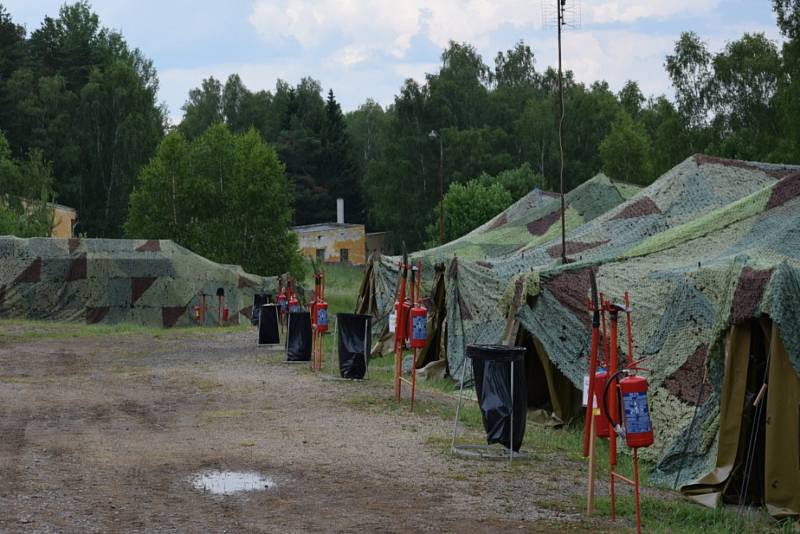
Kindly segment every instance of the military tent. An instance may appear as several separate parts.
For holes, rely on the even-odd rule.
[[[254,294],[261,292],[276,292],[277,277],[267,278],[246,273],[239,266],[223,265],[211,261],[167,240],[144,240],[21,238],[0,236],[0,317],[76,321],[84,321],[91,324],[129,322],[147,325],[169,327],[193,324],[193,307],[200,304],[202,294],[208,295],[208,324],[218,323],[218,293],[224,294],[224,306],[229,309],[228,323],[238,323],[240,315],[249,320]]]
[[[533,244],[548,242],[560,234],[560,195],[534,190],[497,216],[466,235],[445,245],[410,254],[412,261],[423,260],[424,293],[430,295],[426,302],[431,315],[429,322],[429,342],[419,361],[420,365],[444,356],[446,335],[443,330],[445,314],[445,266],[455,257],[481,265],[493,258],[510,255]],[[567,231],[574,229],[629,199],[640,188],[611,180],[600,173],[565,195]],[[376,320],[384,342],[388,339],[386,321],[394,301],[399,274],[400,256],[373,256],[368,263],[359,293],[357,313],[371,314]],[[387,344],[379,342],[375,352],[385,352]],[[504,287],[495,284],[498,299]]]
[[[574,263],[527,274],[528,300],[517,309],[516,320],[535,343],[536,359],[565,379],[560,382],[539,380],[539,397],[549,397],[555,407],[560,401],[573,402],[587,367],[590,316],[586,308],[590,269],[595,270],[600,290],[617,300],[628,290],[633,302],[634,357],[645,357],[649,371],[651,411],[657,442],[643,454],[658,462],[654,478],[682,488],[685,493],[704,503],[765,504],[772,515],[779,517],[800,515],[800,173],[786,174],[789,169],[766,168],[774,178],[752,194],[645,239],[615,256]],[[716,162],[712,165],[745,169],[743,162]]]

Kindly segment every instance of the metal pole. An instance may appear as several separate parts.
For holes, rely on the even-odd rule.
[[[563,18],[563,9],[562,0],[556,0],[557,7],[558,59],[558,81],[560,110],[559,131],[560,167],[560,183],[561,205],[561,218],[562,264],[567,262],[565,242],[565,209],[564,186],[564,160],[563,137],[564,107],[563,85],[562,78],[562,59],[561,38]]]
[[[511,413],[510,426],[509,459],[510,464],[513,460],[514,431],[514,408],[515,404],[514,399],[514,377],[515,363],[512,359],[510,368],[511,382],[510,388],[511,392]]]
[[[463,396],[463,392],[465,376],[466,360],[466,356],[462,363],[462,369],[460,385],[459,396],[457,407],[455,415],[454,427],[452,436],[451,447],[451,455],[455,450],[455,443],[460,412],[461,405]]]
[[[439,195],[440,199],[439,228],[439,245],[444,245],[444,226],[443,187],[443,142],[441,132],[439,132],[440,149],[439,170]]]
[[[331,375],[335,374],[334,368],[335,366],[334,354],[338,354],[338,316],[334,316],[334,340],[332,349],[331,354]]]
[[[368,359],[369,347],[368,343],[372,340],[368,340],[368,335],[369,323],[370,319],[365,319],[364,340],[364,354],[365,374],[365,378],[368,378]]]
[[[639,484],[638,461],[638,448],[634,447],[633,451],[634,477],[636,514],[636,518],[637,534],[641,534],[641,516],[640,503]]]

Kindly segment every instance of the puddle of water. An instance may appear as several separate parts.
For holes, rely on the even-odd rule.
[[[271,478],[263,476],[256,472],[210,471],[205,471],[194,476],[191,480],[192,484],[196,489],[209,493],[217,495],[228,495],[239,492],[250,491],[261,491],[274,487],[275,483]]]

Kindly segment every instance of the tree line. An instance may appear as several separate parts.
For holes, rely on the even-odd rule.
[[[79,231],[92,236],[169,237],[221,261],[242,263],[254,269],[284,269],[296,264],[286,226],[335,220],[335,197],[345,197],[347,222],[365,223],[369,229],[389,231],[390,244],[416,249],[437,241],[440,154],[444,181],[447,240],[455,238],[483,222],[534,187],[557,190],[559,162],[557,73],[552,67],[538,68],[534,51],[522,41],[487,62],[471,44],[451,42],[442,54],[440,67],[422,81],[406,80],[386,108],[369,99],[355,110],[344,114],[334,95],[310,76],[293,85],[279,79],[272,89],[250,90],[235,73],[223,82],[210,77],[189,92],[179,125],[167,125],[165,108],[157,103],[158,80],[151,62],[118,33],[103,28],[86,1],[63,6],[56,18],[47,17],[29,36],[0,5],[0,128],[7,138],[8,158],[18,162],[37,157],[52,174],[52,190],[58,201],[79,209]],[[674,97],[644,95],[633,79],[615,93],[606,81],[578,82],[571,71],[564,72],[566,185],[569,190],[601,171],[618,180],[645,185],[688,156],[698,152],[740,159],[800,163],[800,0],[772,0],[783,43],[777,44],[759,33],[747,33],[714,52],[695,33],[683,33],[663,63],[674,87]],[[257,192],[274,191],[281,202],[264,204],[276,215],[268,220],[252,215]],[[267,229],[281,241],[245,247]],[[267,166],[262,171],[246,164],[249,157]]]

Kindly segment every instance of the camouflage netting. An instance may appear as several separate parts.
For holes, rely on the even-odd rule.
[[[779,178],[796,171],[800,168],[720,159],[696,155],[679,164],[625,202],[567,233],[566,248],[568,257],[575,261],[601,261],[618,257],[644,247],[660,246],[663,240],[674,239],[668,230],[692,222],[713,210],[725,206],[776,183]],[[507,325],[506,317],[539,292],[541,272],[560,264],[561,242],[556,230],[554,238],[544,242],[535,241],[511,255],[477,262],[458,259],[451,262],[446,280],[448,337],[447,346],[448,364],[452,375],[456,377],[464,358],[464,347],[470,343],[496,343],[502,341]],[[563,305],[577,314],[585,313],[585,282],[564,278],[557,281],[564,289]],[[683,227],[682,232],[705,228],[703,223]]]
[[[84,321],[89,324],[129,322],[147,325],[169,327],[195,324],[192,310],[200,301],[201,292],[208,295],[207,324],[218,323],[217,290],[224,290],[224,304],[229,310],[228,324],[238,324],[240,315],[249,320],[254,294],[258,292],[275,293],[277,277],[266,278],[246,273],[238,266],[217,264],[170,241],[146,240],[20,238],[0,236],[0,317],[76,321]]]
[[[658,462],[655,478],[682,486],[713,469],[719,445],[721,386],[725,371],[725,341],[732,326],[767,316],[775,326],[787,354],[788,364],[800,376],[800,167],[737,161],[694,155],[621,204],[593,210],[596,216],[584,224],[575,224],[570,212],[576,201],[567,212],[567,254],[573,262],[562,266],[556,204],[547,218],[528,221],[529,241],[512,252],[480,258],[459,256],[448,261],[444,277],[446,317],[446,355],[450,375],[459,377],[468,343],[512,343],[515,339],[535,348],[539,358],[560,373],[559,384],[578,390],[586,371],[590,337],[590,316],[586,305],[589,293],[589,268],[596,271],[599,289],[615,300],[628,291],[633,303],[634,354],[647,357],[656,443],[642,455]],[[364,285],[377,310],[388,310],[395,291],[397,258],[374,261]]]
[[[436,263],[448,263],[455,257],[480,265],[493,258],[512,254],[532,244],[548,242],[560,234],[560,197],[556,194],[534,190],[488,222],[463,237],[441,246],[411,254],[413,260],[423,260],[423,294],[431,294],[434,280],[433,268]],[[565,195],[567,231],[576,228],[623,202],[639,191],[638,187],[612,181],[604,175],[599,174]],[[360,292],[358,308],[359,313],[370,313],[378,320],[380,328],[385,330],[385,322],[394,300],[399,271],[400,256],[374,256],[370,260]],[[493,289],[500,293],[503,288],[496,284]],[[428,301],[429,310],[433,303]]]
[[[628,290],[633,303],[634,354],[648,358],[653,424],[656,434],[656,444],[644,452],[647,457],[660,460],[655,478],[681,486],[714,468],[719,439],[721,383],[725,371],[724,340],[732,325],[767,315],[777,327],[791,366],[800,376],[800,172],[775,181],[748,196],[710,213],[706,209],[700,218],[644,240],[631,249],[613,258],[561,266],[538,273],[539,292],[531,306],[522,306],[516,316],[523,327],[538,339],[551,362],[578,388],[587,367],[590,318],[584,304],[589,288],[588,269],[595,269],[600,290],[617,299]],[[731,173],[729,165],[714,163],[716,173]],[[707,371],[710,384],[704,388],[702,382]]]

